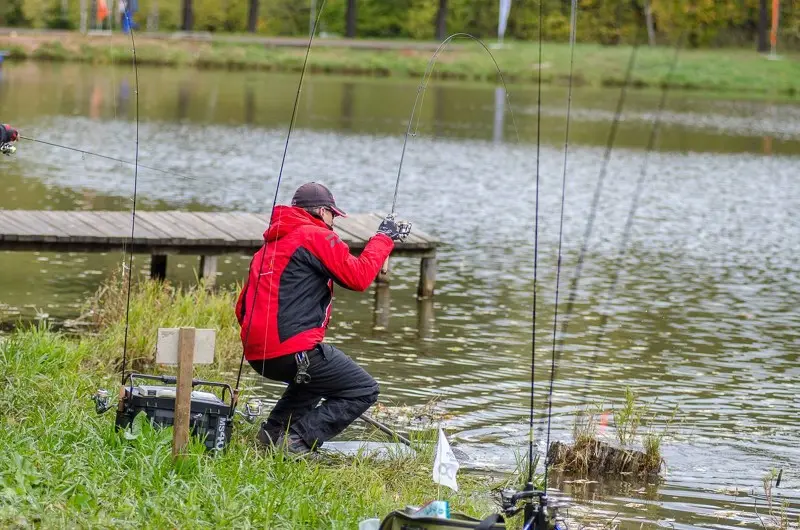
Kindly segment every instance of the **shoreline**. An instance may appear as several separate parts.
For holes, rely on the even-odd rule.
[[[800,64],[792,55],[774,61],[749,50],[733,49],[680,50],[675,74],[668,76],[675,52],[673,48],[639,47],[629,86],[635,89],[665,89],[694,93],[700,92],[721,98],[747,94],[748,99],[797,99],[800,95]],[[306,39],[237,36],[185,37],[142,33],[136,37],[137,64],[143,66],[238,71],[299,72],[303,69]],[[307,73],[368,78],[419,79],[423,77],[437,43],[400,41],[351,41],[343,39],[315,39],[307,66]],[[0,30],[0,49],[8,53],[5,60],[10,63],[28,61],[70,62],[101,65],[122,64],[133,59],[129,37],[122,34],[97,34],[85,36],[72,32],[11,32]],[[438,57],[432,78],[460,82],[498,82],[500,78],[492,60],[496,59],[507,84],[535,86],[540,79],[536,61],[537,44],[516,42],[492,50],[492,58],[480,47],[468,42],[453,45]],[[597,88],[622,86],[626,84],[628,62],[633,51],[632,47],[577,44],[572,79],[574,86]],[[566,86],[569,82],[569,45],[546,42],[541,77],[542,85]]]

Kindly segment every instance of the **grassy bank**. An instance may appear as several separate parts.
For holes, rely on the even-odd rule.
[[[726,94],[796,97],[800,92],[800,64],[795,56],[786,56],[782,60],[772,61],[750,50],[736,49],[711,50],[682,50],[677,68],[669,84],[672,88]],[[139,64],[178,67],[212,68],[238,70],[298,71],[302,68],[305,50],[301,48],[266,47],[262,44],[226,41],[223,36],[207,42],[154,39],[141,35],[137,37],[136,51]],[[370,76],[422,77],[432,55],[431,51],[405,49],[379,50],[326,47],[324,40],[317,40],[310,56],[308,67],[310,72]],[[131,64],[130,40],[125,36],[105,37],[84,37],[76,34],[68,37],[37,36],[0,37],[0,49],[10,50],[10,60],[76,61],[97,64]],[[585,86],[618,86],[624,83],[631,47],[611,47],[589,44],[578,44],[575,53],[574,83]],[[494,64],[483,49],[475,43],[460,41],[441,55],[436,68],[436,75],[442,78],[475,81],[495,80],[496,74]],[[537,45],[530,43],[512,43],[492,52],[509,82],[534,84],[537,80]],[[632,85],[639,88],[662,87],[674,55],[674,48],[641,48],[632,78]],[[543,55],[542,81],[548,84],[565,84],[569,76],[569,48],[567,44],[545,44]]]
[[[114,368],[121,352],[120,299],[125,291],[113,284],[92,305],[97,332],[76,338],[43,329],[20,329],[0,342],[0,527],[184,528],[215,527],[308,528],[355,528],[359,520],[373,516],[382,517],[394,509],[434,499],[438,488],[430,479],[431,453],[381,462],[364,459],[326,459],[321,462],[291,461],[258,449],[254,441],[256,427],[238,421],[229,449],[217,457],[208,457],[196,443],[185,460],[173,463],[170,450],[171,430],[155,431],[146,425],[134,440],[113,429],[113,412],[97,417],[89,397],[98,386],[113,389],[119,380]],[[230,364],[235,356],[227,349],[234,339],[230,307],[233,292],[208,295],[198,291],[182,294],[146,281],[132,296],[131,351],[141,364],[152,355],[156,328],[171,325],[217,326],[222,352],[218,366]],[[488,494],[492,479],[459,475],[460,492],[441,491],[455,509],[474,515],[487,515],[493,508]]]

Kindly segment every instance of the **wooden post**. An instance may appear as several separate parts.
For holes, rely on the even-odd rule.
[[[180,328],[178,340],[178,366],[177,385],[174,414],[173,441],[173,456],[176,457],[183,453],[188,443],[190,420],[191,399],[195,342],[195,328]]]
[[[382,266],[376,279],[377,284],[389,284],[390,266],[390,262],[388,257]]]
[[[429,298],[433,296],[436,276],[436,259],[434,255],[433,257],[426,257],[421,259],[420,278],[418,288],[418,298]]]
[[[389,327],[390,307],[390,290],[388,285],[378,283],[375,287],[374,325],[373,327],[385,329]]]
[[[201,256],[200,265],[200,279],[206,279],[205,285],[210,288],[214,286],[216,279],[218,256]]]
[[[167,256],[161,254],[151,255],[150,274],[151,279],[158,280],[163,280],[166,278],[167,260]]]

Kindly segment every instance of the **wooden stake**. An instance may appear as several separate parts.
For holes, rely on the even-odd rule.
[[[180,328],[178,342],[178,364],[177,387],[175,403],[173,442],[173,456],[176,457],[183,453],[188,443],[192,385],[195,342],[195,328]]]

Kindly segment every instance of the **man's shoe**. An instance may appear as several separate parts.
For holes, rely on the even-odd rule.
[[[283,434],[279,437],[276,444],[279,448],[284,449],[289,453],[295,455],[305,455],[311,453],[311,449],[304,440],[294,433],[290,433],[288,437]]]
[[[263,422],[257,434],[257,441],[269,450],[275,447],[275,442],[267,431]]]

